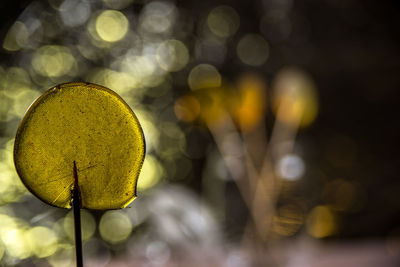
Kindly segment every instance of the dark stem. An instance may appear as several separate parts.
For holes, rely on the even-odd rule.
[[[73,205],[74,221],[75,237],[76,259],[76,266],[79,267],[83,267],[82,248],[81,226],[81,222],[80,213],[81,203],[80,192],[78,182],[78,177],[76,165],[76,163],[74,160],[73,165],[73,175],[74,179],[73,196],[73,202],[72,200]]]

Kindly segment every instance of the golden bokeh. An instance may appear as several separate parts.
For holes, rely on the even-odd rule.
[[[96,228],[96,223],[95,219],[91,213],[87,211],[82,209],[81,212],[81,224],[82,240],[84,241],[88,240],[94,235]],[[74,223],[73,212],[71,211],[64,217],[63,222],[63,228],[65,232],[70,239],[70,240],[74,240]]]
[[[222,79],[220,74],[217,69],[213,66],[209,64],[200,64],[192,68],[188,77],[188,83],[191,90],[196,90],[200,89],[209,88],[220,87],[222,82]]]
[[[15,168],[13,162],[13,147],[14,139],[10,139],[5,145],[4,149],[0,149],[0,182],[2,185],[0,188],[0,204],[7,203],[17,201],[25,194],[28,192],[24,185],[22,184],[15,171]]]
[[[128,238],[132,231],[132,224],[128,216],[124,212],[120,211],[107,211],[101,218],[99,225],[99,231],[102,238],[109,243],[114,244],[120,243],[124,241]]]
[[[115,88],[115,92],[122,96],[129,92],[140,84],[140,79],[135,78],[135,76],[128,74],[130,73],[116,71],[109,69],[94,69],[88,77],[88,81],[92,83],[98,84],[104,86],[108,88]]]
[[[238,99],[234,108],[233,113],[242,131],[251,131],[261,122],[265,115],[266,109],[266,85],[263,79],[256,75],[250,74],[246,74],[241,77],[238,84]]]
[[[115,42],[121,40],[127,33],[129,29],[129,22],[125,15],[121,12],[116,10],[106,10],[101,12],[96,19],[95,26],[96,31],[99,37],[103,40],[107,42]]]
[[[54,231],[46,227],[41,226],[37,226],[30,229],[26,233],[29,244],[33,253],[36,257],[41,258],[47,257],[55,253],[57,249],[57,244],[58,240]]]
[[[146,154],[155,150],[160,144],[160,131],[157,124],[158,122],[157,118],[154,115],[147,111],[142,109],[136,109],[135,112],[141,124],[144,134],[146,138]]]
[[[232,97],[229,93],[229,88],[224,88],[212,88],[199,92],[200,94],[198,97],[200,101],[201,105],[201,111],[200,115],[203,121],[209,126],[214,126],[222,123],[225,118],[229,113],[230,107],[234,102]]]
[[[66,75],[70,72],[76,62],[74,57],[68,47],[56,45],[45,45],[36,50],[33,56],[32,63],[32,68],[36,73],[46,77],[57,77],[61,76]]]
[[[20,259],[25,259],[31,256],[32,251],[26,239],[26,232],[24,229],[18,228],[13,228],[15,229],[11,229],[5,233],[3,235],[2,239],[5,244],[7,244],[6,249],[7,254],[13,257]]]
[[[0,243],[4,244],[6,253],[10,256],[19,259],[23,259],[27,258],[31,256],[32,250],[28,240],[28,235],[26,234],[28,229],[27,224],[20,219],[9,216],[4,214],[0,214]]]
[[[167,71],[174,72],[178,71],[185,67],[189,60],[189,53],[187,48],[184,43],[178,40],[171,40],[173,39],[162,42],[157,50],[157,59],[160,67]]]
[[[164,80],[165,70],[161,69],[155,56],[145,55],[132,55],[130,54],[123,58],[119,64],[119,69],[123,72],[129,74],[130,78],[133,82],[133,86],[137,89],[137,87],[155,87],[161,84]]]
[[[161,165],[157,159],[154,156],[150,155],[146,155],[146,158],[143,164],[142,170],[139,176],[137,187],[138,191],[143,191],[149,189],[159,183],[163,174],[163,169]]]
[[[311,124],[317,117],[319,105],[315,86],[312,80],[304,73],[298,69],[290,68],[284,68],[278,75],[274,83],[274,91],[272,101],[272,107],[277,119],[293,127],[305,127]]]
[[[200,113],[200,104],[198,100],[193,96],[187,95],[188,96],[183,96],[179,98],[175,101],[174,108],[175,114],[178,119],[183,121],[186,122],[192,122],[197,119]]]
[[[336,233],[338,229],[337,220],[336,216],[329,206],[321,205],[313,208],[308,215],[306,223],[307,228],[307,232],[312,236],[316,238],[322,238],[330,236]]]

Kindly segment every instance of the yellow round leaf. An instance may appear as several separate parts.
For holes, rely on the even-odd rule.
[[[74,184],[73,165],[75,160],[76,164],[82,208],[95,209],[117,209],[125,207],[135,198],[137,179],[144,159],[145,145],[143,133],[137,117],[126,103],[114,92],[107,88],[98,85],[86,83],[68,83],[54,87],[47,91],[33,103],[26,113],[17,132],[14,148],[14,160],[17,171],[23,183],[33,194],[46,203],[59,207],[66,208],[71,207],[72,192]]]

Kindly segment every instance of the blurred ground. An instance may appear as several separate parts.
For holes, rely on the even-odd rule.
[[[25,110],[34,99],[47,89],[62,82],[87,81],[107,86],[122,96],[137,114],[145,131],[147,154],[139,186],[139,197],[126,210],[102,212],[85,211],[83,215],[85,258],[95,266],[131,266],[135,260],[146,266],[184,266],[188,265],[241,266],[395,266],[399,265],[400,207],[398,171],[399,161],[399,132],[397,112],[400,78],[398,2],[310,0],[212,1],[130,1],[49,0],[45,1],[4,1],[0,3],[0,40],[0,265],[41,266],[71,266],[73,259],[72,220],[67,211],[48,206],[31,196],[19,181],[12,163],[13,137]]]

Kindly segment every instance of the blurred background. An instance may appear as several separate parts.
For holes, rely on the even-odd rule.
[[[143,127],[147,145],[147,152],[138,187],[138,197],[127,209],[112,211],[82,211],[85,266],[338,266],[400,266],[400,181],[398,176],[400,132],[396,112],[400,95],[399,11],[397,2],[364,0],[335,1],[329,0],[180,1],[112,0],[21,0],[0,1],[0,266],[74,266],[73,218],[70,211],[48,206],[31,195],[21,183],[14,168],[12,154],[15,132],[30,102],[55,84],[73,81],[86,81],[106,86],[120,94],[136,113]]]

